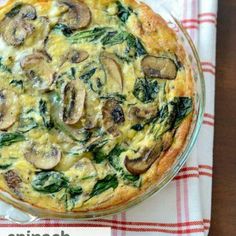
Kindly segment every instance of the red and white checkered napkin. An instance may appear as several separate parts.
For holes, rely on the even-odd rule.
[[[215,58],[216,24],[217,0],[173,0],[173,4],[168,2],[168,6],[175,8],[174,10],[191,36],[197,47],[200,55],[205,76],[206,88],[206,108],[203,125],[197,142],[187,163],[177,176],[164,190],[143,202],[143,203],[132,209],[117,215],[111,217],[89,221],[67,220],[47,220],[39,221],[28,226],[86,226],[90,227],[97,226],[107,226],[112,227],[113,236],[130,236],[183,235],[200,236],[207,235],[210,227],[211,205],[212,173],[213,147],[214,115],[215,70]],[[158,7],[159,0],[146,0],[154,9]],[[6,209],[6,205],[0,203],[0,212]],[[4,221],[0,221],[0,227],[8,224],[15,225]]]

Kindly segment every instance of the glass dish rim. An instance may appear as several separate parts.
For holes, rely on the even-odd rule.
[[[27,223],[38,220],[48,218],[48,217],[64,219],[73,219],[86,220],[93,219],[116,214],[129,209],[144,201],[148,198],[160,191],[175,177],[186,162],[193,147],[196,142],[201,126],[203,119],[205,107],[205,83],[204,76],[201,65],[199,56],[195,46],[191,38],[180,22],[169,10],[164,7],[160,7],[166,11],[173,20],[183,34],[192,52],[195,61],[197,66],[198,75],[200,80],[200,84],[202,96],[199,97],[199,111],[197,115],[196,123],[194,129],[189,131],[189,134],[184,147],[183,146],[182,152],[178,154],[177,160],[159,181],[151,187],[146,191],[137,197],[122,205],[114,206],[116,207],[97,211],[81,212],[56,212],[45,209],[39,208],[28,203],[19,200],[14,198],[9,194],[3,191],[0,191],[0,200],[8,204],[21,211],[29,217],[29,220],[25,222],[19,220],[19,221],[9,216],[3,216],[7,219],[12,221],[16,223]]]

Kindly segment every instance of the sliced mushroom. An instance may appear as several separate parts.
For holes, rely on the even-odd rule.
[[[37,14],[35,9],[32,5],[28,4],[26,4],[22,6],[19,13],[21,18],[29,20],[33,20],[37,18]]]
[[[62,120],[67,124],[72,125],[77,123],[81,118],[83,114],[85,101],[86,93],[84,86],[80,81],[81,80],[77,80],[75,81],[70,82],[65,86],[63,94],[63,103]]]
[[[80,180],[84,180],[89,178],[94,177],[97,175],[97,172],[95,167],[90,159],[86,158],[83,158],[79,160],[75,165],[75,167],[78,172],[78,176]]]
[[[59,3],[64,5],[68,7],[68,9],[63,15],[59,21],[61,23],[68,25],[71,29],[75,30],[87,27],[90,24],[91,20],[91,14],[90,10],[86,4],[81,2],[70,0],[60,0]]]
[[[77,50],[73,49],[68,53],[67,58],[71,63],[80,63],[86,60],[89,56],[89,55],[86,51],[82,50]]]
[[[0,130],[5,130],[12,126],[16,121],[17,120],[18,110],[18,98],[16,94],[12,91],[8,90],[0,90]]]
[[[130,159],[127,157],[125,158],[125,162],[124,162],[126,167],[129,172],[135,175],[137,175],[145,173],[151,166],[160,156],[163,149],[163,145],[161,140],[158,140],[153,148],[149,149],[150,148],[146,148],[142,149],[141,154],[140,152],[141,157],[134,159]]]
[[[15,193],[18,195],[20,194],[19,191],[19,190],[21,186],[22,180],[16,172],[17,171],[11,170],[10,170],[5,173],[4,174],[4,178],[9,188],[10,189]]]
[[[112,55],[108,54],[103,54],[100,56],[100,60],[105,70],[107,78],[107,87],[109,88],[109,92],[122,92],[123,88],[123,76],[120,65],[117,62],[113,57]]]
[[[146,56],[142,61],[141,63],[142,69],[144,73],[147,77],[154,78],[164,79],[173,80],[176,78],[177,74],[177,67],[173,60],[169,59],[171,58],[164,57]]]
[[[149,119],[153,117],[157,114],[157,108],[153,107],[144,107],[140,108],[136,106],[133,106],[129,108],[128,115],[131,120],[137,121],[147,119]]]
[[[43,51],[39,51],[29,55],[25,56],[21,61],[20,65],[24,72],[25,71],[28,78],[32,80],[33,84],[33,86],[39,89],[40,90],[45,90],[49,89],[53,82],[55,78],[55,73],[52,68],[50,64],[51,59],[49,55],[45,52]]]
[[[61,159],[61,152],[57,146],[55,145],[48,144],[44,145],[39,145],[34,143],[30,143],[26,148],[26,152],[24,154],[25,159],[29,162],[33,164],[36,168],[44,170],[48,170],[52,169],[56,166],[57,166]]]
[[[106,131],[114,136],[118,136],[119,134],[118,128],[117,126],[125,121],[124,113],[122,108],[121,106],[116,100],[112,99],[108,99],[104,104],[102,109],[103,121],[103,125]]]
[[[6,18],[1,24],[0,26],[3,38],[6,42],[8,44],[14,46],[18,46],[22,44],[28,36],[32,34],[34,30],[34,26],[26,21],[19,19],[15,20],[9,19],[11,18]]]
[[[28,36],[32,34],[33,33],[35,28],[34,27],[30,22],[30,20],[34,20],[37,17],[35,8],[31,5],[27,4],[22,4],[24,5],[19,5],[6,14],[6,16],[3,20],[0,25],[0,31],[2,35],[4,40],[10,45],[14,46],[18,46],[22,44]]]

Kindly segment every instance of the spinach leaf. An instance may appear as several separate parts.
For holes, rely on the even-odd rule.
[[[17,133],[1,133],[0,136],[0,148],[2,148],[4,146],[9,146],[14,143],[20,142],[25,140],[25,136],[23,134],[19,133],[15,132]]]
[[[82,194],[83,192],[82,188],[80,186],[72,187],[73,186],[69,187],[68,191],[70,195],[71,198],[74,198]]]
[[[192,112],[193,108],[193,103],[192,98],[186,97],[178,97],[180,98],[176,98],[176,118],[174,126],[175,128],[179,126],[183,119]]]
[[[86,147],[86,151],[89,152],[94,152],[103,147],[108,141],[107,139],[100,139],[96,141],[90,144],[90,145]]]
[[[192,99],[187,97],[176,97],[171,101],[164,105],[162,107],[159,112],[157,117],[153,121],[154,125],[151,131],[155,133],[155,138],[159,137],[169,130],[177,128],[181,123],[183,119],[187,117],[187,115],[191,113],[193,108],[192,103]]]
[[[12,72],[10,68],[7,67],[7,66],[2,63],[2,57],[0,57],[0,70],[10,73]]]
[[[136,80],[133,91],[133,95],[139,100],[143,103],[150,103],[154,101],[157,96],[159,90],[158,86],[158,82],[155,80],[149,80],[145,78],[140,78]]]
[[[88,30],[80,31],[72,35],[69,39],[70,42],[74,44],[74,43],[89,42],[94,42],[100,39],[107,33],[107,29],[110,29],[106,27],[95,27],[94,29]]]
[[[83,192],[82,188],[79,186],[73,187],[69,186],[65,191],[65,195],[64,193],[62,200],[63,199],[65,203],[65,208],[68,210],[72,210],[74,207],[76,203],[79,199],[80,196]]]
[[[128,184],[130,184],[130,183],[137,187],[140,186],[140,176],[137,175],[135,176],[131,174],[127,171],[122,166],[120,158],[121,153],[125,151],[126,151],[126,149],[119,145],[116,145],[110,153],[109,152],[108,158],[109,162],[111,165],[118,173],[124,181]]]
[[[50,130],[51,129],[55,126],[54,125],[50,117],[49,110],[47,103],[45,100],[40,99],[39,104],[39,112],[43,120],[44,126],[48,129]]]
[[[136,124],[134,125],[130,128],[136,131],[140,131],[144,129],[145,125],[146,124],[142,125],[144,124]]]
[[[16,16],[20,11],[22,7],[22,4],[18,4],[14,6],[6,15],[7,17],[12,18]]]
[[[89,71],[80,76],[80,81],[81,79],[84,83],[88,83],[91,78],[95,73],[97,69],[98,68],[94,68]]]
[[[126,23],[126,22],[131,14],[132,14],[132,10],[131,8],[127,8],[124,6],[119,2],[117,2],[118,11],[117,15],[120,20],[124,23]]]
[[[39,192],[46,193],[54,193],[59,191],[63,188],[67,187],[68,185],[68,179],[62,173],[54,171],[50,171],[48,172],[41,172],[35,176],[35,177],[32,182],[32,185],[33,189]]]
[[[93,153],[93,158],[97,164],[99,164],[103,162],[103,161],[107,159],[107,154],[105,154],[102,150],[98,150],[94,152]]]
[[[135,57],[139,57],[147,54],[146,50],[140,40],[140,39],[131,34],[129,34],[126,39],[127,43],[127,53],[130,53],[132,50],[133,48],[135,51]]]
[[[22,80],[12,80],[12,82],[11,80],[9,84],[19,88],[22,89],[23,89],[24,85]]]
[[[13,165],[11,164],[0,164],[0,170],[5,170],[11,166]]]
[[[120,165],[119,157],[122,152],[126,151],[126,149],[125,149],[121,146],[120,145],[116,145],[109,154],[108,157],[109,155],[108,161],[109,159],[109,163],[113,166],[114,169],[118,171],[122,170],[122,167]]]
[[[123,32],[122,30],[122,32],[112,31],[113,32],[108,32],[101,40],[102,44],[105,46],[107,45],[112,46],[114,45],[123,43],[126,39],[128,34],[127,32]]]
[[[73,34],[72,28],[71,30],[68,26],[67,26],[63,24],[56,24],[53,29],[55,31],[60,31],[62,32],[64,36],[69,37]]]
[[[18,129],[19,131],[24,133],[28,132],[33,129],[38,127],[38,125],[36,121],[35,121],[33,117],[26,117],[28,118],[24,118],[20,119],[20,125]]]
[[[109,94],[100,96],[100,99],[105,99],[105,100],[113,98],[120,103],[124,103],[126,100],[126,95],[121,94],[117,93],[111,93],[113,94]]]
[[[104,179],[100,180],[98,180],[93,189],[91,193],[90,192],[90,197],[94,197],[94,196],[98,195],[111,188],[116,189],[119,183],[118,182],[117,176],[115,175],[107,175]]]

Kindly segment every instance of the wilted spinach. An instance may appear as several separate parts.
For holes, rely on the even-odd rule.
[[[55,126],[54,125],[51,119],[50,114],[49,108],[47,102],[44,100],[40,99],[39,104],[39,112],[43,120],[44,126],[48,129],[50,130],[51,129]]]
[[[149,80],[146,78],[140,78],[136,80],[133,91],[133,95],[139,100],[143,103],[150,103],[154,101],[157,96],[159,90],[158,86],[158,82],[155,80]]]
[[[15,132],[17,133],[1,133],[0,136],[0,148],[2,148],[4,146],[9,146],[14,143],[20,142],[25,140],[25,136],[23,134],[19,133]]]
[[[11,162],[10,164],[0,164],[0,170],[5,170],[11,166],[12,166]]]
[[[71,43],[90,42],[94,42],[101,39],[107,32],[108,27],[95,27],[95,28],[88,30],[80,31],[70,36],[69,40]]]
[[[7,13],[6,14],[7,17],[12,18],[16,16],[20,11],[22,7],[22,4],[17,4]]]
[[[122,32],[114,31],[110,31],[112,32],[108,32],[101,40],[102,44],[105,46],[110,45],[108,46],[112,46],[114,45],[123,43],[126,39],[128,34],[127,32],[121,31]]]
[[[147,54],[146,50],[141,41],[138,37],[136,37],[132,34],[126,31],[119,31],[115,29],[107,27],[95,27],[94,29],[81,31],[72,35],[69,39],[71,43],[92,42],[101,42],[103,46],[112,46],[126,42],[127,46],[126,51],[125,53],[130,57],[138,57]],[[133,53],[134,55],[131,54]]]
[[[54,193],[59,191],[63,188],[67,187],[68,185],[68,179],[62,173],[54,171],[50,171],[48,172],[41,172],[36,175],[32,182],[32,186],[36,191],[44,193]]]
[[[173,100],[168,102],[167,104],[163,105],[159,112],[157,116],[153,121],[154,126],[153,126],[152,131],[154,134],[156,139],[162,135],[166,132],[173,129],[177,128],[181,123],[186,116],[191,113],[193,108],[192,105],[192,100],[191,98],[183,97],[177,97],[173,99]]]
[[[74,186],[76,187],[69,186],[66,190],[64,195],[63,198],[63,199],[65,203],[65,208],[68,210],[72,210],[74,207],[76,203],[79,199],[81,194],[83,193],[83,189],[79,186]]]
[[[121,94],[117,93],[113,93],[109,94],[100,96],[100,99],[104,99],[105,100],[113,98],[120,103],[124,103],[126,100],[126,95]]]
[[[68,26],[67,26],[63,24],[56,24],[53,29],[55,31],[60,31],[62,32],[64,36],[69,37],[73,34],[72,28],[71,30]]]
[[[184,118],[192,112],[193,108],[193,102],[191,98],[187,97],[179,97],[175,99],[176,105],[176,117],[174,127],[178,127]]]
[[[129,17],[132,13],[133,12],[131,8],[126,7],[123,5],[118,1],[117,4],[118,11],[117,16],[123,23],[127,23],[125,22],[127,21]]]
[[[135,176],[131,174],[126,170],[124,168],[121,163],[120,156],[122,152],[126,151],[127,150],[120,145],[116,145],[108,155],[108,158],[109,162],[114,169],[118,172],[119,176],[121,176],[122,179],[128,184],[132,183],[131,184],[137,187],[140,185],[140,178],[139,176]]]
[[[28,132],[33,129],[38,127],[38,125],[36,121],[35,121],[33,117],[28,117],[24,118],[21,118],[20,121],[20,125],[18,129],[19,131],[24,133]]]
[[[12,82],[11,80],[9,84],[19,88],[22,89],[23,89],[24,85],[22,80],[12,80]]]
[[[129,34],[126,39],[127,43],[127,53],[129,53],[133,50],[135,50],[135,57],[139,57],[147,54],[146,50],[141,42],[141,40],[133,35],[131,34]]]
[[[81,79],[84,83],[88,83],[91,78],[95,73],[97,69],[98,68],[94,68],[92,69],[80,76],[80,81]]]
[[[2,63],[2,57],[0,57],[0,70],[10,73],[12,72],[10,68],[7,67],[7,66]]]
[[[115,175],[107,175],[104,179],[100,180],[98,180],[93,189],[91,193],[90,192],[90,197],[93,197],[102,193],[111,188],[116,189],[119,183],[118,182],[117,176]]]

